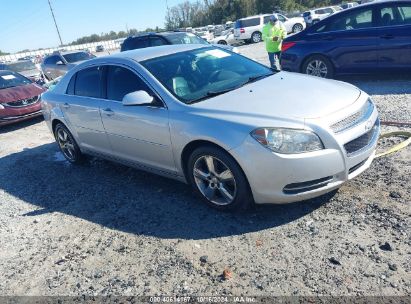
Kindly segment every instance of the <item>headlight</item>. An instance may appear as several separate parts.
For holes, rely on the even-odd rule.
[[[4,106],[0,104],[0,110],[3,110],[4,108]]]
[[[285,154],[292,154],[309,152],[324,149],[324,147],[319,137],[314,133],[309,131],[293,129],[279,128],[261,128],[254,130],[251,134],[251,136],[264,146],[275,152]]]

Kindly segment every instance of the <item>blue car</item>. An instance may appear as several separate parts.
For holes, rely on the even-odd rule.
[[[348,74],[369,73],[396,70],[411,70],[411,0],[399,0],[397,1],[380,1],[358,6],[335,14],[317,23],[311,27],[299,33],[286,38],[283,44],[281,62],[283,70],[304,73],[325,78],[331,78],[338,74]]]

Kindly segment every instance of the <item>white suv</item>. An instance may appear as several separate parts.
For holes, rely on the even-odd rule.
[[[327,17],[337,12],[342,10],[342,8],[338,6],[332,6],[330,7],[324,7],[311,10],[307,11],[303,13],[303,16],[307,24],[314,24]]]
[[[263,15],[259,15],[243,18],[236,21],[235,25],[234,34],[234,38],[237,40],[256,43],[262,41],[262,30],[265,24],[269,22],[270,17],[273,14],[265,14]],[[281,14],[276,14],[285,27],[288,33],[296,33],[301,31],[306,28],[306,24],[304,18],[300,17],[288,18]]]

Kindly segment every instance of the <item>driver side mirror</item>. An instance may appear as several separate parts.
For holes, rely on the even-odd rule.
[[[146,91],[140,90],[138,91],[132,92],[127,94],[123,97],[122,102],[124,106],[135,106],[148,105],[153,103],[154,101],[154,97],[149,95]]]

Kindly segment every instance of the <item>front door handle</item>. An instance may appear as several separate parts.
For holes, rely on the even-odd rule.
[[[61,106],[63,106],[63,108],[67,109],[71,106],[67,103],[65,103]]]
[[[385,34],[381,36],[380,37],[380,38],[385,39],[392,39],[395,37],[391,34]]]
[[[114,115],[114,111],[113,111],[109,108],[105,108],[107,109],[102,109],[102,112],[107,116],[112,116]]]
[[[324,40],[329,40],[330,41],[335,39],[334,36],[329,35],[331,36],[326,36],[321,39]]]

